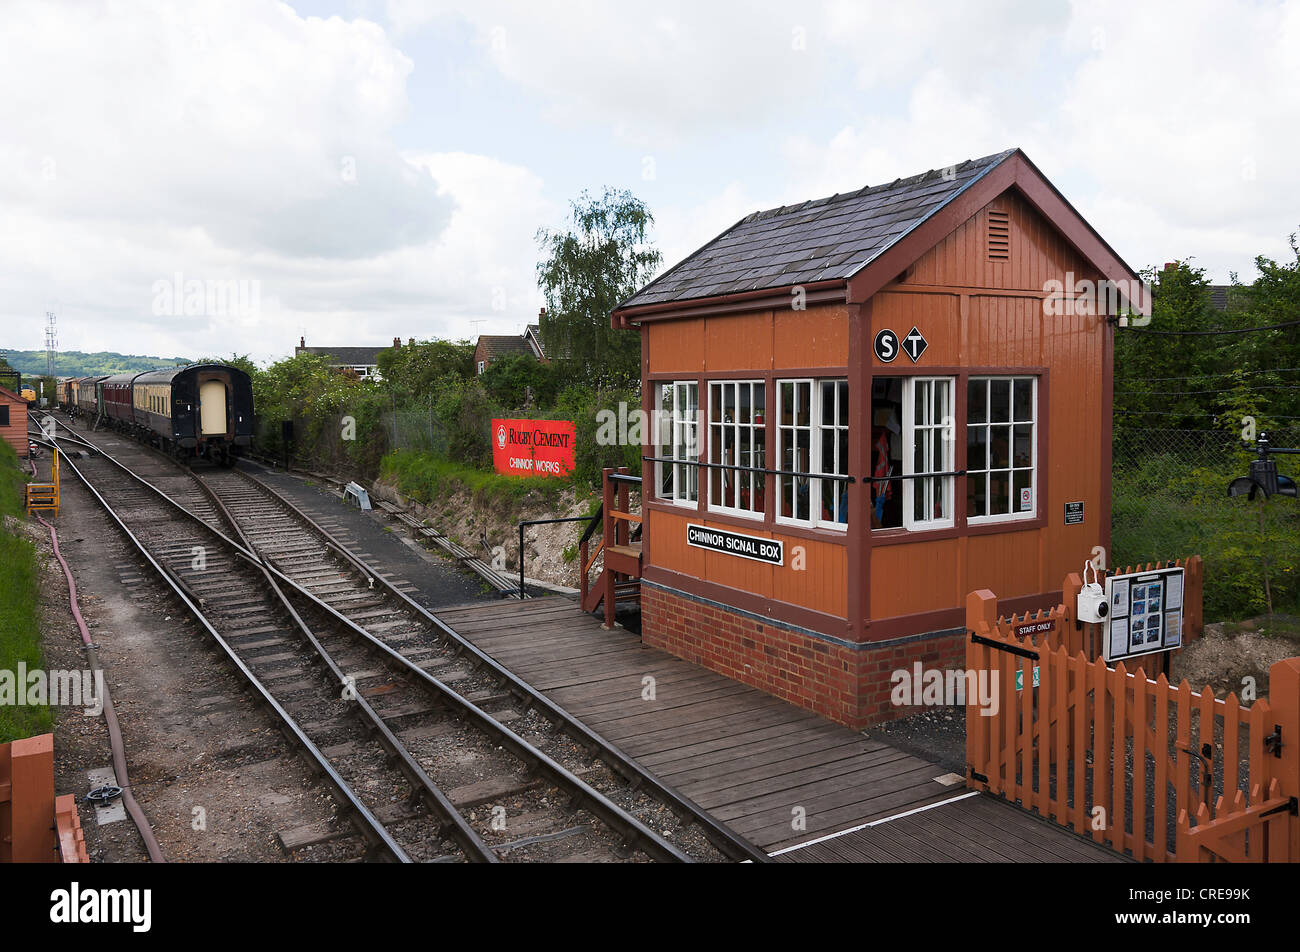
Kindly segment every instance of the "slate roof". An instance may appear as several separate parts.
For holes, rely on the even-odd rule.
[[[1220,311],[1226,311],[1227,307],[1228,293],[1231,286],[1223,285],[1210,285],[1207,290],[1209,294],[1211,307],[1215,310]]]
[[[853,275],[1018,150],[1011,150],[848,193],[753,213],[649,283],[616,309],[848,278]]]
[[[377,355],[390,347],[365,347],[343,346],[335,347],[321,346],[295,347],[295,354],[304,353],[331,356],[335,365],[346,366],[378,366]]]
[[[504,335],[481,335],[478,340],[477,352],[478,359],[493,359],[512,354],[525,354],[531,356],[533,353],[524,336]]]

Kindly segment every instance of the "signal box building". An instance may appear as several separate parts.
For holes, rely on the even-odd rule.
[[[660,276],[614,311],[614,325],[641,333],[643,408],[654,420],[643,447],[642,634],[646,642],[849,725],[861,726],[891,718],[891,671],[964,666],[964,596],[981,587],[1000,593],[1004,613],[1055,605],[1065,576],[1109,543],[1113,314],[1143,292],[1139,278],[1018,149],[883,185],[751,215]],[[1125,289],[1124,298],[1090,293],[1097,287]]]

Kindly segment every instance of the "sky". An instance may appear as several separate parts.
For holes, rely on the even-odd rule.
[[[60,349],[194,357],[246,354],[263,363],[289,355],[301,335],[309,345],[388,345],[394,337],[471,339],[482,333],[521,333],[544,302],[536,285],[539,228],[564,228],[572,199],[610,187],[631,190],[655,215],[652,237],[668,267],[754,210],[835,194],[1019,146],[1134,269],[1187,259],[1217,282],[1254,279],[1256,255],[1289,260],[1288,235],[1300,230],[1300,2],[1019,2],[945,3],[658,0],[654,4],[400,0],[5,1],[0,22],[0,348],[43,349],[45,313],[57,313]]]

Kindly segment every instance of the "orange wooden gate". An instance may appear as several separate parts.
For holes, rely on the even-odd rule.
[[[1045,613],[1020,619],[998,618],[996,596],[986,590],[970,593],[967,602],[967,676],[990,678],[996,703],[983,708],[969,696],[966,710],[968,786],[995,794],[1139,860],[1161,862],[1211,859],[1281,862],[1300,859],[1300,822],[1295,801],[1300,789],[1300,657],[1279,662],[1270,669],[1269,697],[1244,708],[1234,693],[1219,699],[1208,686],[1197,693],[1185,682],[1172,686],[1161,673],[1153,681],[1141,667],[1134,671],[1066,647],[1078,635],[1067,603]]]

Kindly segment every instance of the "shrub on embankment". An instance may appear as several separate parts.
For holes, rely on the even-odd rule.
[[[39,616],[39,562],[36,547],[23,536],[11,519],[24,519],[26,476],[13,449],[0,441],[0,680],[0,743],[47,732],[51,725],[50,710],[44,705],[31,706],[15,703],[26,686],[15,682],[20,663],[30,672],[43,668]]]

